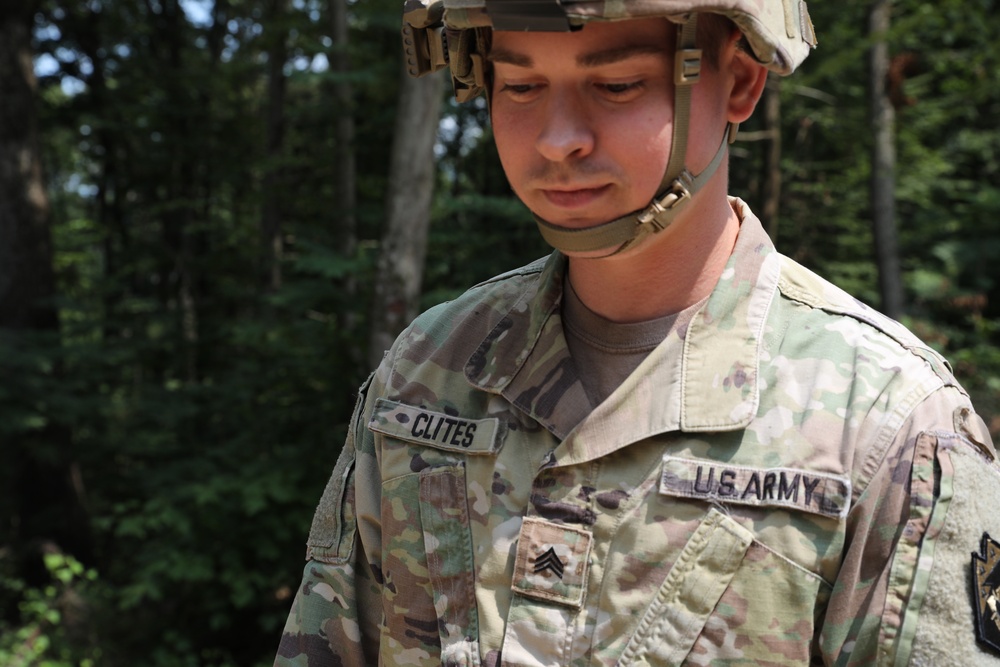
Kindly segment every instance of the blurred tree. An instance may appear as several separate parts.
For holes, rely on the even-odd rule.
[[[282,261],[284,254],[284,243],[282,227],[282,205],[283,183],[280,177],[282,170],[282,156],[284,152],[286,75],[288,29],[285,24],[289,4],[288,0],[270,0],[267,7],[266,45],[267,69],[266,140],[265,154],[267,159],[262,182],[262,242],[266,281],[265,285],[272,291],[280,289],[282,282]]]
[[[895,187],[896,154],[895,113],[889,94],[889,49],[888,38],[891,22],[892,0],[873,0],[869,16],[869,33],[871,41],[869,56],[869,98],[871,125],[873,134],[870,190],[873,230],[879,285],[881,310],[888,316],[898,320],[904,313],[903,290],[896,226]]]
[[[341,0],[329,0],[329,11],[331,18],[332,48],[331,52],[332,70],[336,78],[333,83],[333,110],[335,118],[335,194],[334,199],[340,212],[340,240],[338,244],[346,256],[353,256],[357,246],[357,206],[355,144],[354,116],[355,112],[354,93],[349,77],[351,72],[349,19],[348,4]],[[346,284],[348,296],[353,296],[356,288],[356,282],[350,277]]]
[[[59,407],[59,396],[49,394],[62,376],[49,200],[42,169],[36,108],[36,79],[33,71],[30,32],[36,4],[29,0],[20,0],[0,6],[0,133],[0,378],[0,442],[0,486],[7,491],[0,499],[3,533],[9,536],[8,550],[0,550],[0,559],[12,558],[28,583],[39,584],[47,579],[42,554],[53,551],[67,553],[88,562],[92,559],[90,527],[83,501],[83,489],[72,434]],[[8,616],[12,611],[6,603],[1,610]]]
[[[417,79],[410,77],[401,62],[400,70],[401,84],[386,194],[386,223],[383,233],[375,280],[367,363],[372,367],[377,366],[394,339],[419,313],[420,300],[435,179],[434,147],[440,115],[440,105],[443,89],[444,71]]]
[[[771,238],[776,240],[778,235],[782,177],[781,173],[781,79],[770,73],[764,94],[762,115],[763,129],[768,143],[765,156],[762,180],[762,205],[760,218]]]

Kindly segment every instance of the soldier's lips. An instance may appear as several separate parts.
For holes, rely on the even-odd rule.
[[[541,191],[548,204],[565,209],[577,209],[585,207],[591,204],[602,196],[612,187],[609,183],[602,186],[577,188],[543,189]]]

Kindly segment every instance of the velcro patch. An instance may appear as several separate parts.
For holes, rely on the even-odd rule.
[[[500,421],[496,418],[468,419],[411,406],[380,398],[376,402],[368,426],[370,430],[393,437],[437,448],[470,454],[492,454],[499,448]]]
[[[694,460],[664,455],[660,489],[661,494],[734,504],[786,507],[830,517],[841,518],[846,517],[851,491],[850,478],[823,473],[789,468],[758,468],[725,464],[714,461]]]
[[[517,549],[512,589],[517,593],[529,597],[577,607],[582,606],[587,580],[587,574],[592,535],[586,530],[527,516],[522,523]]]

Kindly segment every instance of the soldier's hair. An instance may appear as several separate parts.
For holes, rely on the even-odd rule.
[[[719,57],[725,44],[738,29],[734,22],[722,15],[707,12],[699,15],[697,30],[697,45],[702,51],[703,62],[715,70],[719,68]],[[745,37],[741,36],[737,45],[739,49],[749,52],[749,47]]]

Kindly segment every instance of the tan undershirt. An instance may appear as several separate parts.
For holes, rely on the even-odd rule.
[[[633,372],[649,353],[671,334],[683,336],[691,319],[708,298],[702,300],[680,312],[638,323],[615,323],[590,310],[579,298],[567,280],[562,305],[562,314],[566,339],[570,353],[579,372],[585,391],[593,406],[599,405]]]

